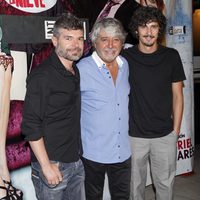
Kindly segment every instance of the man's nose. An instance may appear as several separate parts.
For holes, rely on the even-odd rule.
[[[151,35],[152,32],[151,27],[147,27],[147,34],[150,35]]]
[[[109,39],[108,42],[108,47],[111,48],[113,47],[113,39]]]

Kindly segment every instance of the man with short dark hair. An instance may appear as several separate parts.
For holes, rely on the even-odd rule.
[[[80,159],[81,150],[80,129],[80,89],[79,84],[80,80],[78,70],[74,62],[78,60],[82,56],[84,39],[83,32],[83,22],[71,14],[64,14],[56,20],[54,27],[52,41],[55,49],[47,59],[36,69],[30,74],[27,80],[27,91],[24,104],[23,115],[22,130],[26,140],[28,140],[32,149],[32,179],[38,200],[84,200],[84,168]]]

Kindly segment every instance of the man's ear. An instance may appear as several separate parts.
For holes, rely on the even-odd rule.
[[[96,44],[95,41],[92,45],[95,50],[96,48]]]
[[[55,48],[57,45],[57,37],[53,36],[51,39],[54,46]]]

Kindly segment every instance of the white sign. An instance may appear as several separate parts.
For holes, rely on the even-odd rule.
[[[53,35],[53,30],[55,22],[55,20],[46,20],[44,21],[45,33],[45,39],[51,39]],[[84,35],[84,40],[88,39],[87,38],[86,23],[87,22],[83,21]]]
[[[53,35],[53,29],[55,21],[51,20],[52,21],[48,20],[49,21],[45,20],[44,24],[45,22],[45,39],[51,39]]]

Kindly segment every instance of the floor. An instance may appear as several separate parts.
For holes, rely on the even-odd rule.
[[[194,173],[190,175],[181,175],[176,177],[175,179],[174,196],[174,200],[200,200],[200,145],[196,145],[195,147],[194,162]],[[155,193],[154,193],[152,185],[146,187],[145,196],[146,196],[145,200],[155,200]]]

